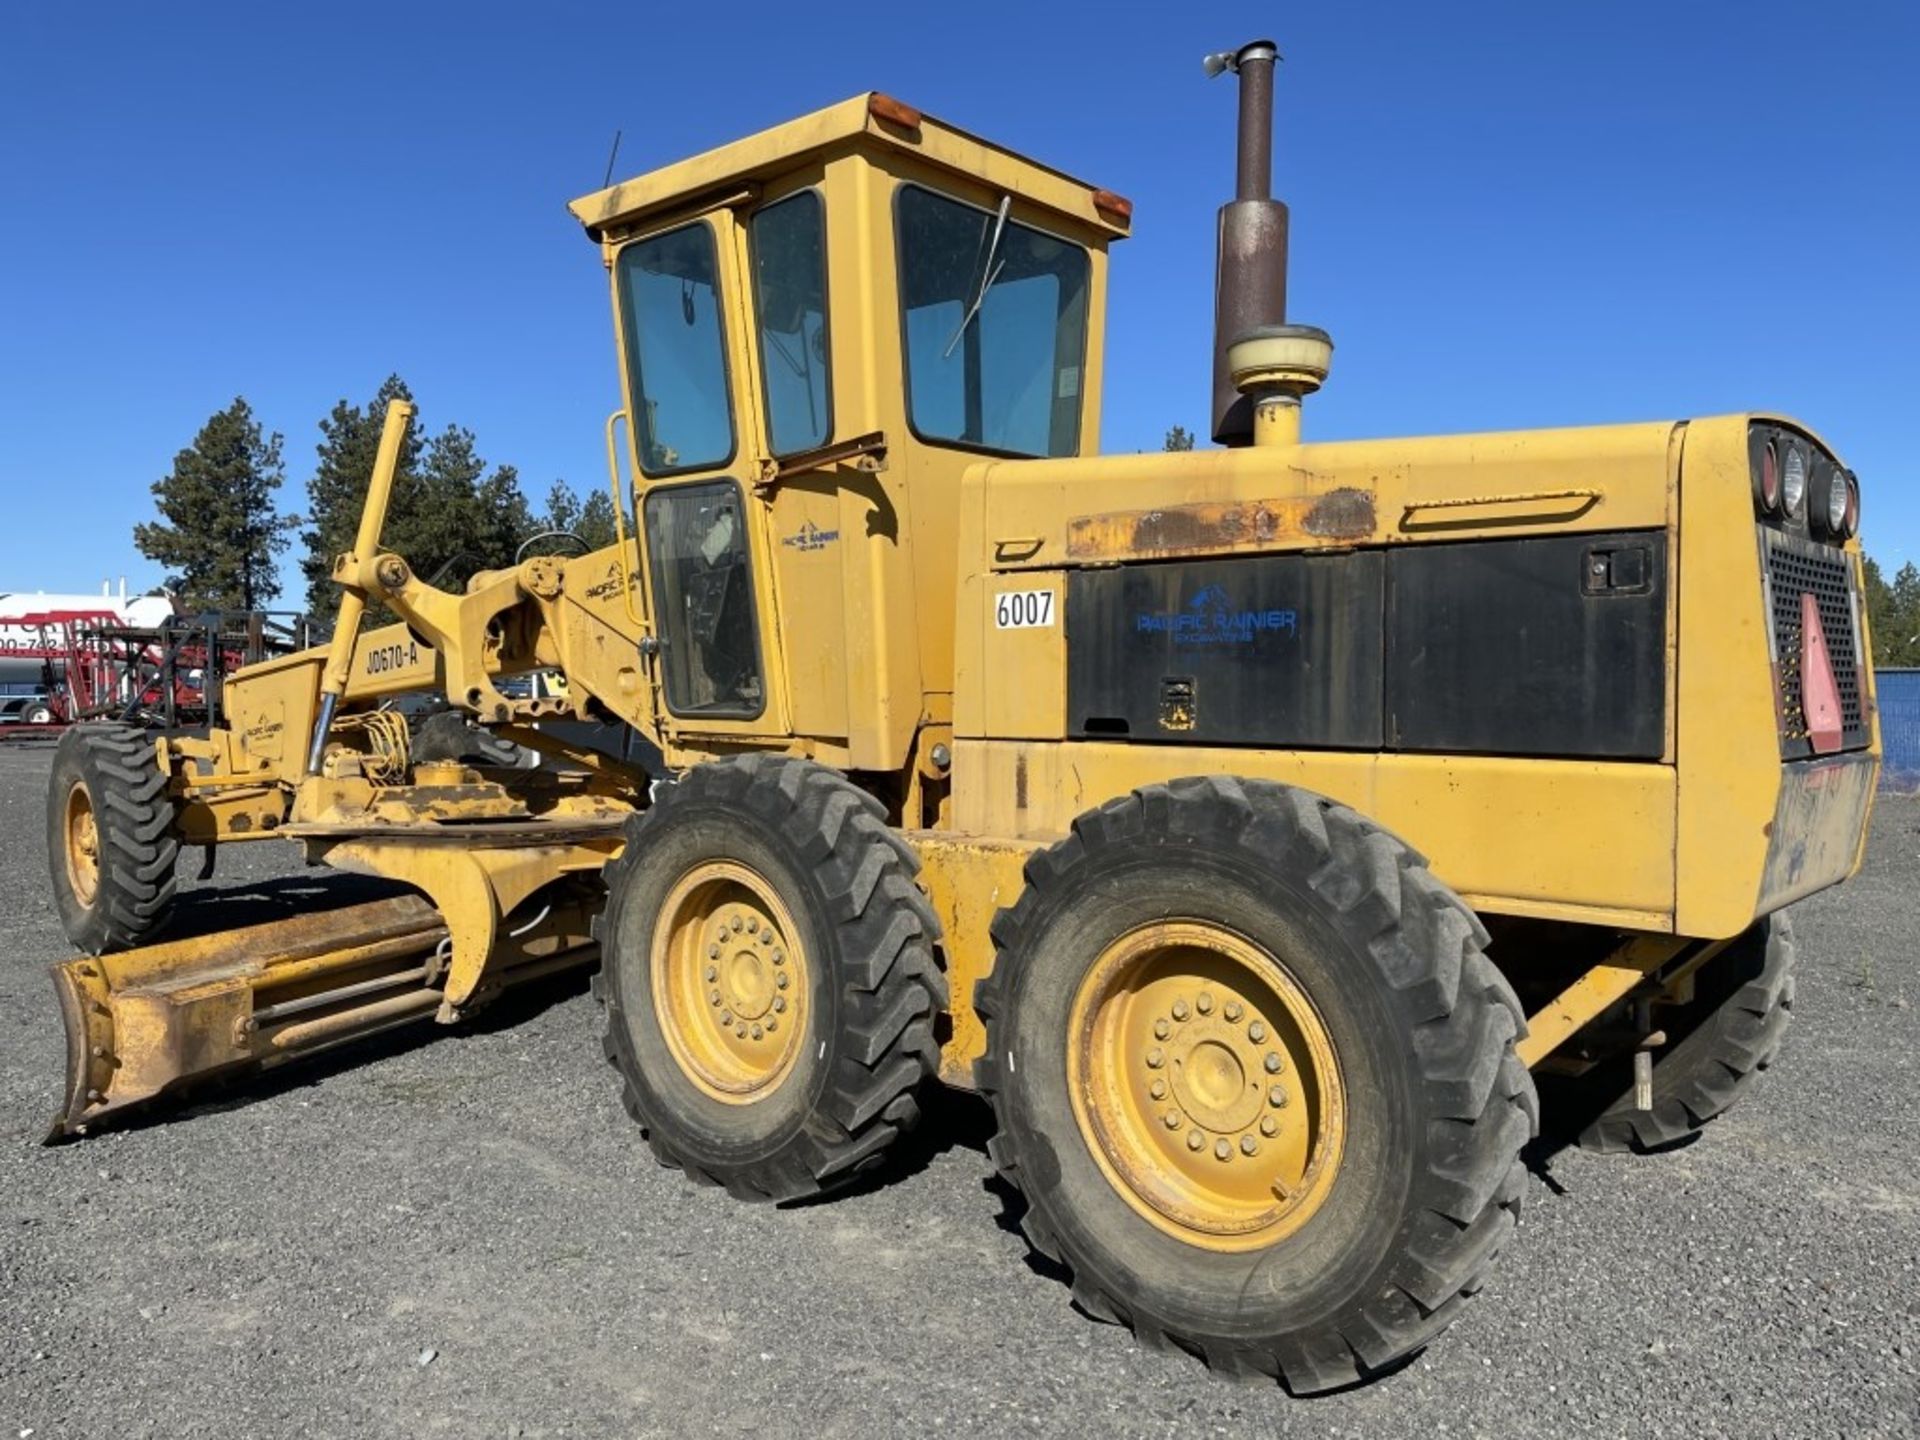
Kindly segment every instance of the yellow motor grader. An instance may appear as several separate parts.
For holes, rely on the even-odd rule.
[[[1224,1368],[1320,1390],[1376,1374],[1444,1329],[1515,1227],[1539,1079],[1590,1145],[1658,1149],[1720,1113],[1777,1051],[1793,992],[1785,907],[1856,868],[1879,762],[1851,471],[1806,426],[1771,415],[1348,443],[1303,442],[1299,405],[1329,374],[1328,335],[1285,318],[1286,208],[1269,193],[1273,44],[1260,41],[1208,62],[1239,77],[1238,195],[1220,211],[1212,450],[1097,455],[1108,248],[1130,232],[1132,205],[875,92],[585,197],[571,206],[609,270],[623,402],[606,424],[614,491],[635,532],[592,554],[545,555],[438,590],[379,542],[408,407],[391,408],[328,646],[253,666],[228,681],[228,724],[201,736],[76,726],[57,752],[48,817],[54,889],[78,956],[54,969],[70,1045],[65,1135],[211,1075],[270,1064],[418,1018],[456,1023],[515,982],[592,963],[626,1105],[663,1161],[748,1199],[790,1200],[883,1163],[932,1080],[979,1091],[993,1108],[992,1161],[1024,1193],[1030,1241],[1070,1270],[1081,1307]],[[309,861],[402,883],[391,897],[210,937],[164,938],[179,847],[290,843]],[[580,739],[579,720],[622,728],[658,749],[652,770]],[[394,702],[413,692],[445,696],[458,723],[416,728]],[[538,769],[499,763],[501,739],[545,757]]]

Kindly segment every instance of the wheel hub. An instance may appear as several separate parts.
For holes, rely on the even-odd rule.
[[[1068,1073],[1078,1119],[1097,1161],[1128,1203],[1158,1226],[1208,1249],[1239,1250],[1268,1244],[1306,1223],[1329,1189],[1345,1142],[1344,1098],[1331,1040],[1312,1002],[1277,957],[1232,932],[1200,921],[1151,924],[1122,938],[1103,952],[1081,985],[1073,1010]]]
[[[83,904],[91,904],[98,886],[100,861],[100,845],[97,819],[85,785],[75,784],[68,794],[66,810],[66,862],[70,886],[75,898]]]
[[[655,1008],[668,1046],[687,1075],[706,1093],[731,1103],[749,1103],[780,1084],[797,1058],[805,1031],[806,962],[792,918],[771,883],[750,867],[731,861],[703,863],[681,878],[663,904],[655,930],[652,973]]]
[[[1260,1113],[1262,1086],[1252,1078],[1237,1037],[1223,1025],[1207,1024],[1185,1026],[1171,1047],[1172,1095],[1189,1119],[1215,1133],[1239,1132],[1247,1127]]]

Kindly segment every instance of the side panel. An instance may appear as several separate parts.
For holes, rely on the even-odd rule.
[[[1142,784],[1199,774],[1224,773],[1276,780],[1325,794],[1373,817],[1431,858],[1437,873],[1475,907],[1495,913],[1565,919],[1642,930],[1669,930],[1673,911],[1674,771],[1663,764],[1490,757],[1393,755],[1091,742],[959,741],[955,742],[953,826],[963,833],[1049,841],[1067,833],[1074,816]]]
[[[315,713],[321,673],[328,651],[315,648],[243,668],[228,679],[222,696],[228,727],[236,737],[246,768],[266,770],[290,779],[302,774]],[[401,622],[362,632],[355,640],[345,697],[350,704],[435,689],[444,684],[440,654]]]

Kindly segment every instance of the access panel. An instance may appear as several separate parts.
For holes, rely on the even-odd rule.
[[[1374,551],[1335,555],[1286,555],[1138,565],[1072,572],[1067,578],[1068,734],[1075,737],[1286,747],[1380,748],[1384,738],[1382,658],[1385,556]]]
[[[1667,576],[1664,532],[1644,531],[1416,545],[1397,548],[1389,559],[1386,681],[1389,749],[1656,760],[1664,752]]]

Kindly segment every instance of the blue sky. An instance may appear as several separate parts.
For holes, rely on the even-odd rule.
[[[558,475],[581,489],[604,482],[600,424],[618,399],[604,271],[562,205],[599,184],[613,131],[625,131],[618,170],[630,174],[873,87],[1133,198],[1136,228],[1113,263],[1103,449],[1154,448],[1168,424],[1205,425],[1213,209],[1231,191],[1233,87],[1201,78],[1200,55],[1272,31],[1282,44],[1275,182],[1293,210],[1292,318],[1328,327],[1338,346],[1332,382],[1307,408],[1308,433],[1319,438],[1616,421],[1774,407],[1812,423],[1862,474],[1867,545],[1891,567],[1920,556],[1920,501],[1911,461],[1920,332],[1920,5],[1684,3],[1285,6],[956,4],[891,6],[351,4],[5,5],[0,18],[0,590],[156,581],[129,534],[152,507],[147,488],[210,412],[242,393],[288,442],[288,508],[300,507],[319,419],[340,396],[363,400],[392,369],[413,385],[427,425],[468,424],[487,458],[515,463],[532,498]]]

